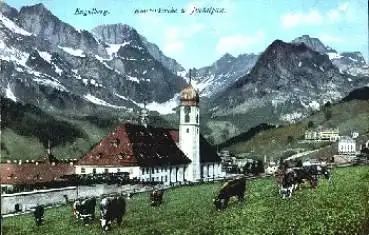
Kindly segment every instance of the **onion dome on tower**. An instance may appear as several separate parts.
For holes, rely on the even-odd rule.
[[[191,70],[190,72],[190,81],[188,85],[181,91],[181,94],[180,99],[181,105],[188,106],[199,106],[199,95],[197,90],[192,86],[191,81]]]

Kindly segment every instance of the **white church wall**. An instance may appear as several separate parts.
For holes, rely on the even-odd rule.
[[[137,166],[128,167],[120,166],[113,166],[93,165],[76,165],[75,169],[75,173],[78,174],[91,174],[96,173],[94,174],[113,173],[124,172],[128,172],[131,179],[132,178],[139,177],[140,175],[140,168]]]
[[[145,181],[160,181],[167,185],[171,182],[176,182],[183,181],[183,177],[184,167],[183,165],[175,165],[173,166],[169,166],[163,167],[159,166],[155,167],[142,167],[140,170],[140,178]],[[176,170],[178,167],[177,181],[176,180]]]

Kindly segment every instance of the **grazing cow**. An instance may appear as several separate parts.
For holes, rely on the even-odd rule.
[[[40,226],[43,221],[44,217],[44,206],[42,205],[37,205],[35,209],[34,214],[36,226]]]
[[[159,189],[153,189],[150,193],[151,206],[157,206],[161,204],[162,203],[164,191]]]
[[[112,222],[116,219],[119,226],[121,224],[124,213],[125,215],[126,208],[126,204],[125,200],[123,196],[109,196],[111,197],[106,197],[102,199],[100,204],[101,224],[102,229],[105,231],[109,230]]]
[[[329,184],[330,182],[331,184],[331,175],[332,177],[330,169],[329,170],[328,166],[321,166],[318,168],[320,168],[319,170],[320,174],[324,176],[326,180],[327,178]]]
[[[240,177],[242,178],[237,178],[229,181],[224,184],[221,188],[218,194],[215,199],[213,199],[214,204],[217,210],[225,209],[227,207],[229,199],[234,196],[237,196],[239,201],[243,201],[245,195],[246,185],[246,178],[244,177]]]
[[[283,176],[282,183],[281,183],[279,192],[282,196],[283,198],[288,197],[292,197],[292,193],[293,191],[296,187],[297,180],[296,179],[296,172],[292,169],[287,169],[284,175]]]
[[[96,198],[88,198],[84,199],[78,199],[74,202],[73,207],[73,212],[72,214],[78,219],[83,219],[84,223],[86,223],[89,221],[93,221],[95,218],[95,212],[96,202]]]

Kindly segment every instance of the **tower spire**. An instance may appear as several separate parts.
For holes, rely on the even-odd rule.
[[[190,69],[189,72],[189,84],[191,84],[191,77],[192,73],[191,75],[192,69]]]

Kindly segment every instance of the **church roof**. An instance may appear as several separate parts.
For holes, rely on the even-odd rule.
[[[181,104],[187,105],[185,104],[192,105],[198,105],[199,101],[199,95],[195,88],[193,87],[191,83],[190,83],[181,91],[181,95],[180,98]]]
[[[177,165],[190,163],[191,161],[180,149],[177,145],[179,137],[177,130],[162,128],[156,128],[151,126],[145,127],[144,126],[126,123],[112,132],[83,157],[79,161],[78,165],[106,165],[137,166],[144,166]],[[200,162],[217,162],[221,160],[211,146],[202,136],[200,139]]]

